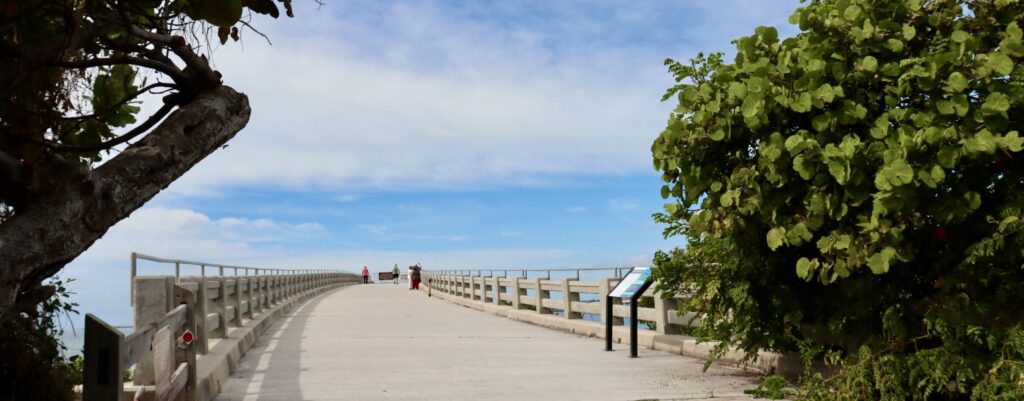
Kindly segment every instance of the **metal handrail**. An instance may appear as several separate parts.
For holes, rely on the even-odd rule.
[[[546,277],[551,278],[551,272],[575,272],[577,281],[580,277],[580,273],[586,271],[615,271],[615,278],[622,278],[623,272],[632,269],[632,266],[615,266],[611,267],[568,268],[532,269],[454,269],[428,270],[433,273],[453,275],[454,274],[468,276],[474,276],[483,277],[483,272],[489,272],[488,277],[495,277],[493,272],[502,272],[502,276],[507,278],[509,272],[515,272],[522,273],[522,277],[526,277],[528,272],[546,272]]]
[[[332,269],[292,269],[270,268],[261,268],[229,265],[206,262],[200,262],[177,259],[164,258],[132,252],[131,255],[131,270],[130,293],[132,306],[134,303],[134,282],[137,275],[138,266],[137,265],[138,260],[144,260],[158,263],[175,264],[175,275],[176,281],[181,275],[181,265],[200,267],[200,276],[206,277],[206,267],[218,268],[218,276],[223,276],[225,269],[233,270],[234,276],[238,276],[238,271],[242,270],[245,276],[248,276],[250,271],[254,271],[254,275],[267,274],[271,275],[292,274],[331,273],[346,272],[342,270]]]

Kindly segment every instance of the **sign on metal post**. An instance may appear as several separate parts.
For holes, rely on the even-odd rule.
[[[610,297],[625,298],[632,298],[635,293],[645,284],[650,275],[651,271],[651,267],[633,267],[630,271],[616,286],[609,295]]]
[[[614,320],[613,309],[614,311],[612,298],[630,299],[630,357],[634,358],[638,357],[637,336],[638,325],[637,314],[637,304],[640,297],[647,288],[652,284],[650,267],[633,267],[616,286],[607,297],[606,302],[606,336],[606,351],[612,351],[613,322]]]

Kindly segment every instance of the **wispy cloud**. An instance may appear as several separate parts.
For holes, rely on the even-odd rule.
[[[347,203],[350,202],[354,202],[360,199],[360,197],[356,195],[347,194],[345,195],[337,195],[334,199],[339,202]]]
[[[211,188],[248,186],[352,188],[357,187],[446,188],[543,185],[547,177],[647,172],[650,164],[650,143],[662,129],[671,104],[659,102],[662,91],[673,83],[660,62],[666,57],[688,57],[699,51],[727,50],[733,37],[751,33],[755,24],[782,24],[798,0],[775,1],[727,0],[704,4],[603,2],[582,4],[538,1],[506,3],[388,2],[352,1],[317,9],[297,4],[299,17],[293,21],[258,22],[275,41],[272,47],[251,36],[244,44],[221,47],[214,56],[227,84],[249,94],[254,112],[248,127],[233,140],[230,148],[216,152],[173,188],[176,192],[201,194]]]
[[[638,204],[635,200],[631,199],[608,199],[609,210],[616,211],[622,211],[631,210],[637,208]]]
[[[566,210],[570,213],[577,213],[582,212],[587,210],[587,208],[583,206],[574,206],[567,209]]]

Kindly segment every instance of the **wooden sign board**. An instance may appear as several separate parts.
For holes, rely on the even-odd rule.
[[[394,274],[391,272],[380,272],[378,273],[379,279],[380,281],[384,281],[391,280],[394,278]]]

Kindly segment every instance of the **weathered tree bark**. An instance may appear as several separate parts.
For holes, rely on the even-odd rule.
[[[246,125],[251,114],[247,97],[224,85],[201,94],[175,111],[137,143],[131,145],[114,158],[95,169],[65,161],[54,155],[48,168],[56,169],[48,177],[61,177],[72,182],[57,186],[60,191],[56,195],[17,211],[12,218],[0,225],[0,322],[4,322],[21,294],[33,289],[87,249],[112,226],[138,208],[208,155],[225,143]]]

